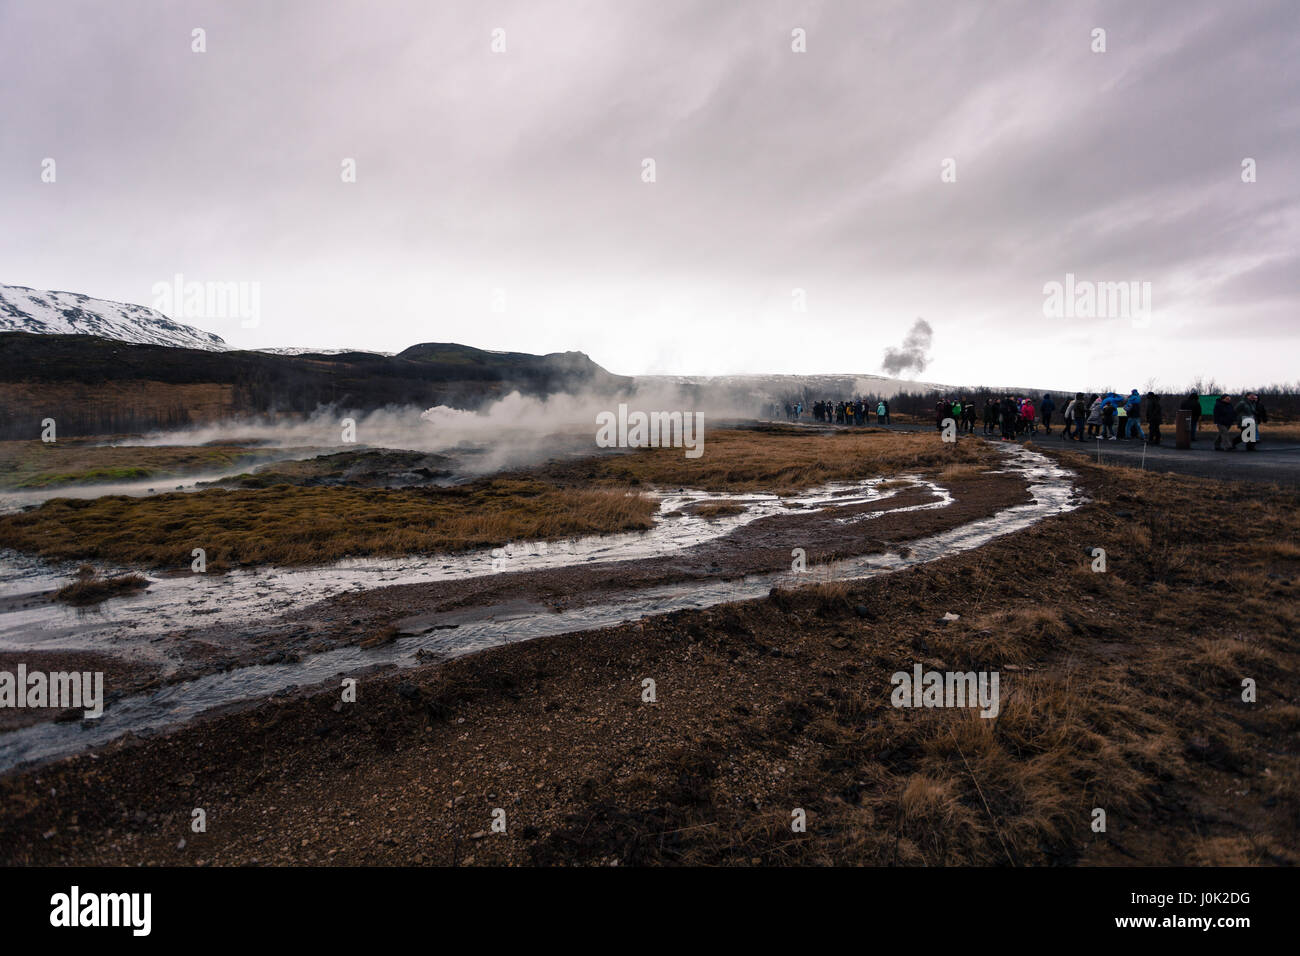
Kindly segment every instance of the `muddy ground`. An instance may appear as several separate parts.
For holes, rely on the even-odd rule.
[[[198,625],[161,636],[157,644],[167,660],[116,660],[106,681],[116,698],[250,664],[283,662],[343,645],[386,642],[404,631],[456,626],[458,620],[510,612],[522,606],[542,606],[556,611],[600,601],[608,592],[666,584],[737,578],[749,574],[790,569],[792,548],[804,548],[811,566],[844,557],[896,549],[909,541],[981,518],[1029,500],[1023,479],[1010,473],[961,476],[942,482],[956,500],[940,510],[887,514],[863,523],[843,524],[838,519],[940,500],[926,488],[908,488],[880,502],[815,511],[791,510],[788,514],[760,519],[683,554],[651,560],[600,563],[539,571],[503,573],[469,579],[391,587],[341,595],[256,626]],[[47,670],[99,670],[109,655],[33,651],[16,655],[31,669]],[[30,709],[5,713],[0,730],[61,717],[61,711]]]
[[[0,779],[0,862],[23,864],[837,864],[1296,864],[1300,845],[1300,654],[1295,646],[1300,570],[1295,493],[1261,488],[1248,499],[1233,485],[1072,462],[1094,503],[966,553],[862,583],[839,582],[707,610],[666,615],[611,629],[546,638],[362,681],[357,703],[343,704],[336,690],[291,694],[158,737],[133,741]],[[968,710],[893,708],[889,675],[912,666],[998,671],[1004,682],[1000,715],[987,721]],[[191,813],[206,810],[207,833],[192,833]],[[1107,549],[1109,568],[1092,570],[1094,547]],[[1257,681],[1257,701],[1242,700],[1242,678]],[[394,609],[410,610],[416,597],[394,595]],[[656,701],[643,700],[645,679],[655,681]],[[798,810],[808,819],[805,833],[791,829]],[[1106,811],[1106,831],[1094,830],[1097,809]]]

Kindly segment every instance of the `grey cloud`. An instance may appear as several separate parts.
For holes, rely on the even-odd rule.
[[[172,274],[263,282],[266,318],[260,328],[212,327],[235,345],[362,345],[393,350],[427,339],[540,351],[583,349],[617,372],[866,371],[883,341],[901,341],[910,315],[925,314],[937,332],[928,374],[937,379],[1023,381],[1025,355],[999,347],[1008,329],[1032,323],[1041,384],[1066,386],[1092,352],[1121,376],[1179,381],[1206,353],[1220,358],[1219,378],[1287,376],[1284,348],[1220,349],[1221,315],[1231,311],[1248,335],[1297,337],[1284,306],[1297,304],[1283,261],[1300,243],[1300,102],[1298,14],[1288,0],[1044,3],[662,2],[245,3],[9,1],[0,12],[0,213],[13,228],[0,231],[0,281],[147,303],[149,288]],[[1042,286],[1068,272],[1094,279],[1152,281],[1156,316],[1143,348],[1113,350],[1041,317]],[[59,184],[38,183],[41,157],[58,158]],[[207,28],[209,53],[189,53],[191,27]],[[339,184],[339,160],[357,158],[358,183]],[[1089,52],[1092,27],[1108,29],[1108,53]],[[1258,160],[1259,182],[1239,182],[1242,157]],[[506,28],[508,53],[489,52],[489,30]],[[808,53],[790,52],[792,27],[808,30]],[[641,158],[657,160],[657,183],[639,182]],[[489,309],[494,287],[510,294],[505,315]],[[940,182],[940,162],[956,159],[957,182]],[[806,290],[808,313],[790,310],[793,288]],[[670,353],[679,368],[656,367]]]

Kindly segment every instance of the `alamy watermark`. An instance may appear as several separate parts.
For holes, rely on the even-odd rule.
[[[28,671],[25,664],[19,663],[16,672],[0,671],[0,707],[83,709],[85,719],[98,719],[103,714],[103,672],[58,672]]]
[[[617,412],[603,411],[596,416],[596,443],[598,447],[643,448],[676,447],[685,448],[685,458],[699,458],[704,452],[704,416],[702,412],[655,412],[633,411],[629,413],[627,404],[620,403]]]
[[[1000,711],[999,672],[954,672],[924,671],[921,663],[916,663],[911,674],[902,671],[892,674],[891,684],[895,685],[891,697],[892,706],[903,708],[914,707],[979,707],[981,718],[995,718]]]
[[[260,322],[260,283],[255,281],[186,281],[182,273],[177,273],[171,281],[156,282],[151,288],[153,297],[152,307],[175,320],[239,320],[242,328],[256,328]]]
[[[1146,327],[1150,322],[1152,307],[1151,283],[1135,281],[1101,282],[1079,279],[1072,273],[1066,273],[1065,282],[1049,281],[1043,285],[1043,315],[1049,318],[1119,318],[1132,320],[1136,327]]]
[[[74,884],[68,893],[55,893],[50,900],[51,907],[50,925],[57,928],[98,927],[130,927],[135,937],[149,936],[151,929],[151,893],[97,893],[83,892]]]

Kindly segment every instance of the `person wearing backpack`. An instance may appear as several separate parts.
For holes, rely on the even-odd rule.
[[[1071,419],[1074,425],[1072,439],[1081,443],[1084,439],[1085,426],[1088,413],[1088,407],[1083,392],[1077,392],[1075,399],[1069,404],[1072,411]]]
[[[1086,405],[1087,410],[1085,422],[1087,430],[1087,437],[1092,438],[1098,436],[1102,425],[1103,397],[1094,393]]]
[[[1257,426],[1255,401],[1257,396],[1252,393],[1243,396],[1235,407],[1234,412],[1236,423],[1240,431],[1232,440],[1231,448],[1235,449],[1238,444],[1245,444],[1247,451],[1252,452],[1256,450]],[[1250,434],[1250,440],[1245,439],[1246,434]]]
[[[1146,436],[1143,432],[1141,426],[1141,397],[1135,387],[1131,392],[1125,402],[1128,427],[1127,435],[1120,436],[1130,438],[1134,437],[1145,440]]]

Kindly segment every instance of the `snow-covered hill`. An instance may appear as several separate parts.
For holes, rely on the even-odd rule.
[[[219,336],[173,321],[158,311],[138,305],[96,299],[77,293],[35,290],[25,287],[0,284],[0,330],[50,334],[84,334],[126,342],[225,351],[226,343]]]

